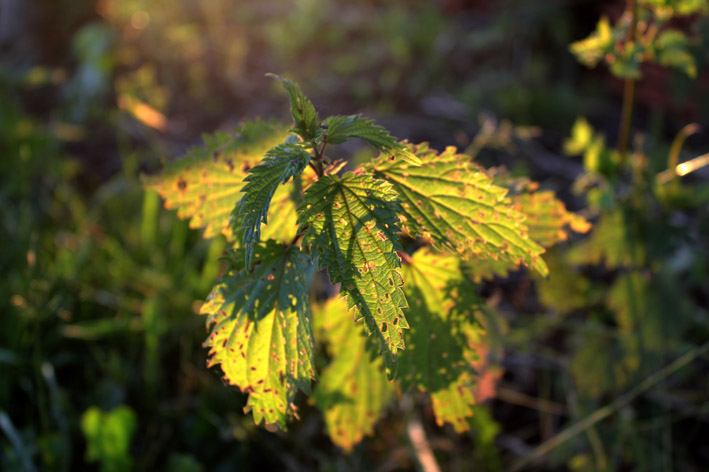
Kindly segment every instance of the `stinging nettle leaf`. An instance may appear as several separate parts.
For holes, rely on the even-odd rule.
[[[412,328],[406,334],[407,348],[399,357],[399,378],[403,388],[417,388],[430,394],[438,426],[450,422],[458,433],[469,429],[467,418],[472,417],[475,400],[473,393],[477,378],[473,365],[479,359],[475,349],[484,331],[475,319],[482,306],[482,301],[475,296],[475,286],[460,269],[460,260],[454,256],[435,253],[426,247],[415,252],[409,264],[403,266],[402,271],[407,282],[404,288],[410,304],[408,315]]]
[[[334,443],[348,452],[367,435],[371,434],[383,411],[393,398],[394,390],[393,384],[387,381],[381,356],[372,355],[369,340],[358,326],[352,322],[346,303],[341,299],[329,299],[323,308],[314,313],[313,322],[318,339],[325,338],[332,360],[322,373],[314,393],[315,404],[323,412],[329,435]]]
[[[295,127],[293,131],[307,141],[315,138],[320,134],[320,130],[317,113],[311,101],[302,93],[296,83],[288,79],[284,79],[274,74],[267,74],[268,77],[272,77],[280,81],[289,96],[290,102],[290,111],[294,121]]]
[[[405,144],[397,142],[397,139],[390,134],[386,129],[378,125],[374,124],[374,120],[362,117],[360,114],[347,116],[332,116],[327,118],[324,122],[327,131],[327,142],[331,144],[339,144],[351,138],[357,138],[367,142],[381,152],[394,158],[399,157],[413,165],[420,165],[421,161],[416,155],[411,152]]]
[[[490,168],[485,172],[492,177],[495,184],[508,189],[510,195],[509,199],[513,208],[526,216],[525,224],[528,228],[530,238],[547,249],[560,242],[568,240],[572,231],[579,233],[587,233],[592,226],[583,216],[568,211],[562,201],[556,198],[552,191],[539,191],[539,184],[524,177],[513,177],[503,168]],[[516,265],[507,260],[478,259],[466,262],[465,267],[474,280],[491,279],[497,276],[506,277],[508,273],[517,269]]]
[[[403,281],[399,272],[401,262],[396,251],[400,249],[398,237],[398,196],[390,184],[366,174],[358,175],[348,172],[341,178],[328,174],[310,186],[305,192],[298,209],[298,219],[303,237],[303,245],[311,247],[313,252],[319,259],[320,268],[327,268],[331,283],[340,283],[349,309],[355,308],[355,321],[364,318],[367,331],[378,335],[391,377],[395,366],[397,351],[405,348],[401,329],[409,327],[403,312],[407,305],[402,289]]]
[[[260,241],[261,225],[268,223],[267,218],[272,198],[279,185],[287,183],[291,178],[299,178],[312,156],[301,143],[283,143],[269,150],[263,160],[249,170],[249,174],[244,180],[246,184],[241,191],[245,193],[232,214],[232,225],[243,228],[243,245],[245,249],[246,267],[250,267],[254,245]]]
[[[239,199],[244,177],[247,175],[247,169],[257,163],[270,148],[283,141],[288,134],[287,127],[279,123],[257,121],[245,123],[237,128],[234,133],[218,133],[213,136],[204,135],[205,146],[194,147],[190,149],[185,157],[170,163],[160,175],[144,178],[145,186],[156,190],[165,200],[165,208],[178,210],[177,216],[182,219],[190,219],[190,228],[204,228],[204,238],[210,238],[222,233],[231,241],[234,237],[232,228],[229,224],[229,217]],[[278,210],[288,209],[292,212],[294,205],[288,201],[288,188],[276,195]]]
[[[288,415],[295,411],[293,401],[297,388],[310,394],[310,383],[316,374],[313,360],[314,344],[311,325],[307,286],[304,275],[309,263],[308,257],[295,246],[287,246],[270,240],[256,246],[254,256],[256,263],[252,270],[245,270],[243,248],[231,253],[232,268],[220,280],[201,309],[201,314],[207,315],[207,326],[211,328],[211,333],[203,345],[209,349],[208,366],[220,364],[226,381],[249,394],[246,411],[252,411],[256,423],[276,424],[285,429]]]
[[[571,231],[579,233],[587,233],[591,228],[591,224],[582,216],[568,211],[562,201],[557,199],[553,191],[539,191],[539,192],[519,194],[512,197],[513,207],[528,217],[525,221],[529,229],[529,237],[544,247],[548,248],[560,242],[568,240]]]
[[[412,151],[421,158],[423,165],[419,167],[412,167],[400,161],[393,161],[381,158],[369,165],[375,177],[384,179],[393,184],[402,201],[401,227],[409,235],[431,241],[435,248],[454,251],[467,259],[473,258],[503,260],[516,265],[523,264],[544,275],[549,272],[541,256],[545,249],[529,238],[524,215],[514,209],[506,195],[509,190],[495,185],[492,178],[475,167],[465,155],[457,154],[455,147],[448,147],[441,155],[422,144],[417,146],[411,146]]]

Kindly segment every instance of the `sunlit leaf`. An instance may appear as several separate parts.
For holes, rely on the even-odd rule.
[[[352,322],[352,317],[343,299],[329,299],[322,310],[314,313],[314,323],[317,336],[326,340],[331,358],[329,365],[322,371],[319,382],[314,392],[314,400],[319,409],[323,411],[328,432],[333,442],[348,452],[367,435],[371,434],[384,409],[391,400],[394,392],[393,385],[387,380],[382,359],[368,347],[370,343],[359,326]]]
[[[204,237],[209,238],[216,236],[221,232],[229,239],[234,239],[229,223],[230,214],[241,197],[240,193],[247,170],[258,162],[270,148],[284,141],[288,133],[285,126],[270,122],[250,122],[238,127],[233,134],[221,133],[204,137],[205,144],[189,150],[185,157],[169,164],[159,176],[145,178],[145,186],[157,190],[165,201],[166,209],[178,209],[178,217],[190,220],[190,228],[204,228]],[[288,188],[274,196],[274,200],[281,202],[283,198],[288,199]],[[281,205],[272,205],[273,210],[282,211]]]
[[[394,159],[400,158],[413,165],[420,165],[421,161],[416,155],[412,153],[406,145],[397,141],[385,128],[374,124],[374,120],[365,118],[358,114],[349,116],[332,116],[323,121],[326,126],[327,138],[327,142],[333,144],[339,144],[351,138],[356,138],[364,140],[381,152]]]
[[[586,233],[591,229],[591,224],[580,215],[568,211],[562,201],[558,199],[552,191],[539,191],[532,193],[524,193],[511,197],[515,209],[527,216],[525,222],[529,229],[529,237],[544,247],[548,248],[560,242],[568,240],[571,232]]]
[[[313,357],[314,343],[311,329],[308,290],[304,275],[309,263],[307,256],[296,247],[269,241],[256,245],[254,254],[255,264],[251,271],[244,268],[244,250],[240,249],[231,254],[232,268],[220,280],[200,312],[208,316],[207,325],[211,327],[211,333],[203,345],[209,349],[209,366],[220,364],[226,381],[250,395],[245,409],[251,410],[256,423],[276,424],[285,429],[288,415],[294,411],[293,401],[297,388],[309,394],[311,381],[315,376]]]
[[[262,223],[267,224],[267,217],[271,201],[277,188],[281,185],[286,183],[292,178],[299,178],[312,156],[301,143],[283,143],[269,150],[263,160],[248,170],[248,174],[244,180],[246,184],[242,190],[244,194],[234,212],[232,219],[233,226],[243,228],[243,247],[245,248],[246,266],[250,268],[254,244],[259,243]],[[278,217],[288,216],[282,214]]]
[[[368,333],[374,333],[380,339],[389,369],[393,369],[397,351],[405,348],[402,330],[408,326],[403,310],[408,305],[401,287],[403,283],[399,270],[400,260],[396,252],[400,248],[397,234],[398,202],[397,194],[389,183],[366,174],[356,175],[350,172],[341,177],[330,175],[321,178],[307,189],[298,208],[298,221],[304,234],[303,245],[312,247],[312,253],[319,258],[319,267],[327,269],[332,283],[340,283],[349,309],[355,309],[355,320],[364,318]]]
[[[507,197],[507,189],[495,185],[492,178],[469,162],[468,156],[457,154],[455,148],[449,147],[443,153],[437,154],[425,145],[412,146],[412,151],[422,160],[423,166],[413,167],[405,163],[381,158],[370,165],[375,177],[391,182],[402,201],[401,227],[409,235],[431,241],[436,248],[452,251],[468,259],[486,259],[503,260],[516,265],[523,264],[544,275],[548,272],[541,255],[545,250],[530,238],[525,223],[525,215],[514,209]]]
[[[475,285],[461,272],[458,258],[454,256],[437,254],[424,247],[414,254],[410,263],[404,265],[402,271],[406,281],[405,290],[410,306],[407,314],[412,328],[406,333],[407,349],[399,356],[399,378],[404,388],[415,387],[430,394],[438,425],[450,422],[459,433],[469,428],[467,420],[473,413],[474,398],[473,394],[476,378],[473,365],[478,358],[474,348],[484,330],[475,318],[482,302],[475,296]]]

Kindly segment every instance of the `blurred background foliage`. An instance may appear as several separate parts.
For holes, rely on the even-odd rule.
[[[0,470],[156,470],[185,471],[246,469],[284,470],[407,470],[419,467],[404,430],[411,411],[419,412],[439,464],[443,470],[498,470],[530,457],[533,447],[608,404],[675,358],[709,340],[709,188],[705,168],[685,177],[657,178],[667,167],[708,152],[707,131],[692,134],[679,150],[671,145],[688,122],[709,123],[709,20],[697,15],[666,20],[687,34],[677,70],[634,61],[627,69],[583,68],[569,51],[569,45],[605,28],[598,18],[622,21],[623,1],[356,0],[345,3],[328,0],[80,0],[0,0],[0,236],[0,311]],[[595,222],[595,230],[547,253],[552,276],[542,280],[521,272],[483,280],[477,289],[497,313],[503,334],[495,337],[488,368],[481,368],[481,403],[464,436],[436,426],[429,406],[416,399],[390,409],[374,433],[347,455],[333,446],[323,431],[323,417],[301,400],[301,419],[286,432],[268,433],[242,414],[244,397],[222,385],[218,375],[205,369],[204,324],[196,313],[220,271],[221,238],[207,241],[162,207],[157,194],[143,191],[139,178],[198,142],[200,133],[231,129],[245,117],[286,118],[286,108],[275,83],[263,77],[269,71],[297,80],[323,114],[363,112],[378,119],[398,137],[430,142],[435,149],[454,144],[486,165],[506,165],[513,175],[533,177]],[[705,470],[709,460],[708,359],[704,356],[613,414],[547,452],[539,468],[546,470]],[[624,164],[611,144],[616,142],[624,71],[639,72],[632,156]]]

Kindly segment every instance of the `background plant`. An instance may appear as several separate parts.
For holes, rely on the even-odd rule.
[[[623,12],[626,2],[426,2],[348,2],[347,7],[324,0],[308,2],[213,2],[71,1],[4,0],[0,8],[0,231],[3,235],[0,334],[0,467],[4,470],[77,470],[89,466],[81,416],[95,406],[107,414],[124,404],[135,412],[138,422],[128,450],[136,470],[198,470],[229,468],[309,470],[414,469],[418,454],[407,432],[425,432],[432,454],[443,470],[498,470],[528,453],[528,447],[544,443],[541,468],[596,470],[603,453],[610,468],[702,470],[706,359],[695,360],[650,388],[640,373],[619,387],[613,370],[638,372],[624,360],[628,335],[616,323],[622,305],[606,303],[608,289],[629,269],[592,263],[568,264],[565,240],[543,255],[552,272],[547,284],[523,272],[491,266],[507,276],[478,276],[477,294],[495,314],[479,351],[471,431],[458,435],[451,426],[437,427],[428,394],[411,393],[384,408],[382,421],[347,455],[326,436],[326,419],[306,398],[297,396],[300,420],[291,422],[287,433],[271,434],[240,412],[248,399],[202,367],[205,360],[203,317],[195,316],[220,270],[216,257],[226,246],[220,235],[204,242],[197,231],[160,208],[159,196],[142,190],[138,172],[156,173],[165,156],[183,156],[204,130],[234,130],[236,122],[249,116],[284,119],[276,85],[263,79],[265,71],[278,70],[302,83],[324,115],[361,111],[400,136],[442,150],[454,143],[486,168],[507,166],[507,176],[532,178],[571,207],[595,222],[594,202],[609,203],[600,183],[577,195],[570,191],[573,181],[585,171],[581,159],[561,157],[562,142],[576,116],[583,115],[607,150],[615,147],[621,114],[623,83],[602,67],[582,68],[568,52],[569,43],[584,38],[604,14],[613,28]],[[615,202],[624,200],[633,181],[632,156],[639,148],[646,159],[644,221],[671,239],[643,276],[652,288],[635,292],[654,301],[637,306],[667,306],[642,321],[673,319],[674,293],[681,293],[690,320],[673,340],[674,355],[655,350],[643,371],[658,373],[705,338],[706,274],[701,248],[706,248],[706,214],[699,198],[706,187],[705,168],[668,181],[673,139],[686,124],[707,122],[706,67],[709,47],[706,16],[674,15],[663,27],[684,32],[698,73],[695,80],[679,69],[641,63],[626,163],[607,181]],[[355,167],[371,158],[375,149],[354,140],[329,148],[333,158],[350,157]],[[706,152],[706,133],[691,133],[675,155],[681,165]],[[328,282],[317,277],[317,299],[332,296]],[[330,346],[318,350],[317,368],[327,365]],[[662,191],[649,190],[659,172]],[[620,401],[641,389],[629,404]]]

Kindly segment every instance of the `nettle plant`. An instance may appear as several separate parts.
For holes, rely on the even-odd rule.
[[[503,168],[484,169],[451,146],[439,154],[425,144],[398,142],[388,131],[360,115],[319,118],[315,108],[292,81],[279,78],[289,97],[294,127],[259,120],[241,125],[234,134],[221,133],[205,138],[205,146],[195,148],[145,183],[162,194],[168,208],[174,208],[207,238],[223,234],[231,244],[225,257],[228,267],[201,308],[211,332],[204,344],[209,350],[209,366],[220,364],[225,381],[249,395],[245,410],[252,412],[255,422],[285,428],[290,417],[298,415],[294,402],[297,390],[313,395],[314,403],[322,410],[332,440],[347,451],[370,432],[387,406],[402,392],[409,390],[429,392],[438,424],[451,423],[458,432],[466,431],[474,402],[476,347],[484,340],[483,303],[476,295],[476,282],[525,266],[544,276],[549,271],[541,256],[545,248],[568,238],[568,228],[585,233],[590,226],[583,218],[567,211],[562,202],[527,179],[512,178]],[[354,171],[343,172],[347,162],[328,159],[327,150],[354,137],[367,142],[382,154]],[[314,295],[317,269],[325,270],[341,294],[326,301]],[[316,346],[327,347],[317,357]]]

